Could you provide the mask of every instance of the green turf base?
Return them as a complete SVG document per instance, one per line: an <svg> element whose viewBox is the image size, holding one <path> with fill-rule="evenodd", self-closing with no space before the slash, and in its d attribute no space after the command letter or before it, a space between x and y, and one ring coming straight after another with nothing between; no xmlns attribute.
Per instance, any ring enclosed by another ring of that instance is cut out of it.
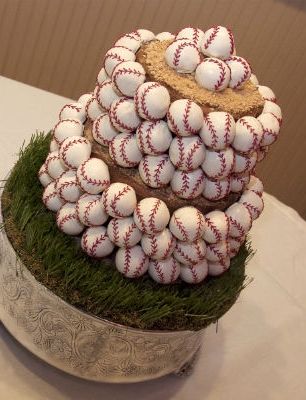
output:
<svg viewBox="0 0 306 400"><path fill-rule="evenodd" d="M41 200L43 189L38 181L37 174L48 153L51 135L37 134L32 137L28 146L21 150L19 159L5 184L2 200L5 230L13 246L23 262L35 277L39 281L64 300L82 310L118 323L141 329L190 330L199 330L216 321L233 305L248 281L245 275L245 264L253 254L249 243L242 246L237 256L232 259L230 269L220 277L206 279L203 283L193 286L181 282L166 286L157 284L147 276L134 280L125 279L115 268L111 260L96 261L88 257L80 250L79 241L60 232L57 228L53 213L46 210Z"/></svg>

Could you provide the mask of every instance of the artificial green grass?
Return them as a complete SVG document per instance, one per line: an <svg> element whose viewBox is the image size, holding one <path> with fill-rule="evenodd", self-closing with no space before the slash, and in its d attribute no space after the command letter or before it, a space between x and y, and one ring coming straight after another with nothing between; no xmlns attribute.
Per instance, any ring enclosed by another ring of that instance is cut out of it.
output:
<svg viewBox="0 0 306 400"><path fill-rule="evenodd" d="M5 230L18 255L37 280L42 283L60 297L76 307L95 315L122 324L142 329L181 330L199 330L218 320L235 302L241 291L248 282L245 275L245 265L252 253L249 243L242 246L237 256L232 260L230 269L220 277L207 279L201 284L194 286L180 282L165 286L156 283L147 276L134 280L125 279L116 269L111 259L99 261L87 257L81 250L77 239L61 233L57 228L53 213L46 210L41 200L43 189L38 181L37 174L48 153L50 141L50 134L36 133L28 145L20 151L20 156L5 185L2 200Z"/></svg>

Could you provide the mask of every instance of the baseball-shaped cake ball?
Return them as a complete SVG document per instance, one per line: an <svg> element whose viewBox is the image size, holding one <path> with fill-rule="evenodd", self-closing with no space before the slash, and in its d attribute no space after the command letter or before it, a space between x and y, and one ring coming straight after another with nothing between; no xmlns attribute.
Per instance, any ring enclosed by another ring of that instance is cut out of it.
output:
<svg viewBox="0 0 306 400"><path fill-rule="evenodd" d="M124 35L119 38L115 43L115 47L118 46L122 46L128 49L129 49L135 53L137 52L141 45L141 38L140 34L136 32L132 32Z"/></svg>
<svg viewBox="0 0 306 400"><path fill-rule="evenodd" d="M48 155L45 162L46 171L51 178L55 179L59 178L62 174L64 172L67 170L67 166L64 163L60 156L60 152L59 151L55 151L53 152L48 154Z"/></svg>
<svg viewBox="0 0 306 400"><path fill-rule="evenodd" d="M150 260L148 272L152 279L159 283L164 284L169 284L175 282L179 276L180 272L180 266L178 262L171 256L164 260Z"/></svg>
<svg viewBox="0 0 306 400"><path fill-rule="evenodd" d="M132 133L120 133L113 138L110 143L109 148L109 152L110 156L115 163L120 166L124 167L129 168L137 166L142 158L142 154L137 144L136 135Z"/></svg>
<svg viewBox="0 0 306 400"><path fill-rule="evenodd" d="M276 96L272 90L269 87L260 85L258 87L259 94L260 93L264 100L273 101L271 102L276 102Z"/></svg>
<svg viewBox="0 0 306 400"><path fill-rule="evenodd" d="M196 198L201 195L204 189L205 185L205 175L201 167L189 172L185 171L177 170L174 173L170 183L172 191L180 198L188 199L192 199Z"/></svg>
<svg viewBox="0 0 306 400"><path fill-rule="evenodd" d="M190 73L194 72L197 66L201 60L200 54L196 44L195 44L190 40L184 38L182 39L177 39L168 46L165 52L165 59L167 64L178 72L181 73Z"/></svg>
<svg viewBox="0 0 306 400"><path fill-rule="evenodd" d="M56 186L57 192L58 190L58 195L66 202L74 203L75 202L79 199L83 192L83 191L79 185L78 181L76 176L70 177L68 177L63 174L64 175L57 179Z"/></svg>
<svg viewBox="0 0 306 400"><path fill-rule="evenodd" d="M202 194L205 199L212 201L216 201L220 200L224 198L229 194L230 188L230 178L229 176L225 177L225 178L217 180L210 178L206 178L205 183L204 189Z"/></svg>
<svg viewBox="0 0 306 400"><path fill-rule="evenodd" d="M86 192L90 194L96 194L100 193L109 186L110 182L110 178L109 171L107 164L102 160L97 158L90 158L82 163L77 170L77 176L78 182L81 188Z"/></svg>
<svg viewBox="0 0 306 400"><path fill-rule="evenodd" d="M107 234L106 228L103 226L96 226L94 227L90 227L86 229L82 236L81 242L81 246L84 252L85 252L91 257L97 258L99 259L108 256L112 252L114 248L114 244L110 240Z"/></svg>
<svg viewBox="0 0 306 400"><path fill-rule="evenodd" d="M101 69L98 74L97 79L97 84L100 85L109 78L106 72L105 68L101 68Z"/></svg>
<svg viewBox="0 0 306 400"><path fill-rule="evenodd" d="M210 212L205 215L205 228L203 236L204 240L208 243L215 243L226 240L228 236L229 232L229 222L228 218L224 212L219 210L215 210Z"/></svg>
<svg viewBox="0 0 306 400"><path fill-rule="evenodd" d="M205 226L205 222L203 214L196 208L191 206L185 206L187 207L182 207L174 211L170 221L169 228L173 235L178 239L182 241L189 242L193 242L201 238L204 232Z"/></svg>
<svg viewBox="0 0 306 400"><path fill-rule="evenodd" d="M247 116L239 119L236 123L236 132L234 140L232 146L234 149L243 153L247 153L251 151L257 150L259 146L263 136L263 129L261 123L255 118L251 116Z"/></svg>
<svg viewBox="0 0 306 400"><path fill-rule="evenodd" d="M241 196L239 200L239 203L243 204L248 210L250 214L253 221L259 217L263 210L264 206L263 200L261 196L255 192L251 190L245 190L243 194Z"/></svg>
<svg viewBox="0 0 306 400"><path fill-rule="evenodd" d="M169 229L166 228L159 233L153 234L145 234L142 236L141 243L142 248L147 255L152 259L156 260L160 260L168 258L173 253L176 243L176 239L171 233Z"/></svg>
<svg viewBox="0 0 306 400"><path fill-rule="evenodd" d="M82 95L81 95L78 100L77 102L81 104L82 104L85 108L87 103L92 97L92 93L86 93Z"/></svg>
<svg viewBox="0 0 306 400"><path fill-rule="evenodd" d="M101 195L92 195L86 193L81 196L78 200L76 204L77 213L80 221L83 225L88 226L98 226L103 224L108 220L108 215L104 210Z"/></svg>
<svg viewBox="0 0 306 400"><path fill-rule="evenodd" d="M196 264L205 258L206 250L206 245L203 239L199 239L191 243L182 241L177 241L173 254L174 258L182 264L187 265L191 265Z"/></svg>
<svg viewBox="0 0 306 400"><path fill-rule="evenodd" d="M204 33L201 29L197 28L188 27L179 31L176 36L175 39L187 39L193 42L199 50L201 44L204 39Z"/></svg>
<svg viewBox="0 0 306 400"><path fill-rule="evenodd" d="M205 158L205 147L201 139L197 134L193 136L183 137L179 136L175 137L172 141L169 150L169 156L171 161L175 166L177 168L184 171L191 171L199 167L203 162Z"/></svg>
<svg viewBox="0 0 306 400"><path fill-rule="evenodd" d="M133 217L137 226L143 233L148 234L155 234L160 232L164 230L169 223L170 215L167 205L161 200L157 198L149 198L149 197L141 200L137 205L135 209Z"/></svg>
<svg viewBox="0 0 306 400"><path fill-rule="evenodd" d="M83 135L84 127L81 121L80 120L72 119L67 119L65 120L60 120L55 126L53 132L53 136L58 145L59 145L67 138L73 136L81 136Z"/></svg>
<svg viewBox="0 0 306 400"><path fill-rule="evenodd" d="M229 248L229 257L231 258L235 257L238 253L241 246L245 241L246 237L244 236L240 238L236 238L230 237L228 238Z"/></svg>
<svg viewBox="0 0 306 400"><path fill-rule="evenodd" d="M219 180L223 179L229 175L233 169L235 156L232 148L228 147L227 149L216 151L207 149L205 159L201 166L206 175L210 178Z"/></svg>
<svg viewBox="0 0 306 400"><path fill-rule="evenodd" d="M60 147L59 154L60 158L67 167L71 169L77 169L82 163L90 158L91 150L91 143L87 138L83 137L76 136L72 136L64 140Z"/></svg>
<svg viewBox="0 0 306 400"><path fill-rule="evenodd" d="M143 275L147 272L149 264L149 259L143 251L140 245L135 245L137 246L119 248L116 254L115 261L116 267L119 272L128 278L137 278Z"/></svg>
<svg viewBox="0 0 306 400"><path fill-rule="evenodd" d="M121 247L132 247L136 245L141 239L142 235L141 231L138 229L132 217L119 218L121 219L115 218L111 219L108 225L107 229L107 233L110 239L116 246Z"/></svg>
<svg viewBox="0 0 306 400"><path fill-rule="evenodd" d="M135 190L129 185L122 183L118 182L112 184L103 192L102 196L102 200L104 211L111 216L116 218L120 218L124 217L129 216L133 213L137 203Z"/></svg>
<svg viewBox="0 0 306 400"><path fill-rule="evenodd" d="M137 144L140 150L143 154L154 155L159 155L167 151L172 141L172 135L170 131L166 122L162 120L155 121L143 121L138 127L136 132L136 136Z"/></svg>
<svg viewBox="0 0 306 400"><path fill-rule="evenodd" d="M222 263L224 259L228 256L229 252L229 248L228 241L224 240L219 242L210 244L207 245L206 255L206 259L209 261Z"/></svg>
<svg viewBox="0 0 306 400"><path fill-rule="evenodd" d="M259 84L259 82L256 75L252 73L251 72L250 81L256 86L260 85Z"/></svg>
<svg viewBox="0 0 306 400"><path fill-rule="evenodd" d="M252 221L250 213L247 208L243 205L239 203L235 203L226 210L226 214L229 219L229 232L230 236L235 237L241 237L246 235L250 229L252 225Z"/></svg>
<svg viewBox="0 0 306 400"><path fill-rule="evenodd" d="M167 32L161 32L156 35L156 39L160 41L175 39L175 35L171 34L173 33Z"/></svg>
<svg viewBox="0 0 306 400"><path fill-rule="evenodd" d="M230 70L227 64L221 60L214 58L206 58L197 66L195 74L195 79L198 84L202 87L208 90L213 91L221 91L228 87L230 79Z"/></svg>
<svg viewBox="0 0 306 400"><path fill-rule="evenodd" d="M134 102L132 99L124 98L120 98L114 101L111 106L109 114L111 122L115 129L121 132L126 133L130 133L135 131L139 125L140 125L141 121L136 111Z"/></svg>
<svg viewBox="0 0 306 400"><path fill-rule="evenodd" d="M230 266L230 259L231 258L227 257L221 262L212 262L208 261L208 274L211 276L218 276L222 274L228 270Z"/></svg>
<svg viewBox="0 0 306 400"><path fill-rule="evenodd" d="M104 66L106 73L110 78L112 74L115 67L120 63L124 61L135 61L135 55L133 51L126 47L122 46L117 46L108 50L105 55L104 62Z"/></svg>
<svg viewBox="0 0 306 400"><path fill-rule="evenodd" d="M209 29L205 32L204 37L201 44L201 49L204 55L211 57L219 58L225 60L234 54L235 47L233 35L231 31L228 28L220 26L216 26Z"/></svg>
<svg viewBox="0 0 306 400"><path fill-rule="evenodd" d="M137 29L137 33L140 37L141 43L146 43L151 41L155 39L155 35L152 31L145 29Z"/></svg>
<svg viewBox="0 0 306 400"><path fill-rule="evenodd" d="M141 178L145 184L153 188L159 188L165 186L169 184L173 176L175 169L167 153L162 155L156 156L147 155L143 157L139 164L139 173Z"/></svg>
<svg viewBox="0 0 306 400"><path fill-rule="evenodd" d="M59 229L63 232L69 235L78 235L83 231L84 227L84 226L79 220L77 213L76 207L76 203L65 203L58 211L56 217L56 222Z"/></svg>
<svg viewBox="0 0 306 400"><path fill-rule="evenodd" d="M136 109L140 117L150 121L153 121L164 118L169 108L170 104L170 96L168 90L163 86L157 82L146 82L140 85L136 91L134 100L135 102Z"/></svg>
<svg viewBox="0 0 306 400"><path fill-rule="evenodd" d="M192 101L188 99L181 99L175 101L171 104L167 114L167 122L171 131L179 136L189 136L197 134L201 128L203 124L203 119L204 119L202 110L197 104Z"/></svg>
<svg viewBox="0 0 306 400"><path fill-rule="evenodd" d="M250 178L250 173L248 172L242 172L244 173L235 174L231 174L230 179L230 191L236 193L240 193L246 186L249 182Z"/></svg>
<svg viewBox="0 0 306 400"><path fill-rule="evenodd" d="M95 141L102 145L107 147L109 146L112 139L119 133L117 129L114 128L110 121L110 116L106 113L104 114L103 114L94 121L92 128L92 134Z"/></svg>
<svg viewBox="0 0 306 400"><path fill-rule="evenodd" d="M238 174L251 171L255 167L257 160L257 153L258 152L254 151L248 154L241 154L236 152L235 155L234 162L233 173Z"/></svg>
<svg viewBox="0 0 306 400"><path fill-rule="evenodd" d="M86 117L85 107L83 104L79 103L70 103L65 105L64 105L59 114L59 119L62 120L72 119L81 121L82 123L85 121Z"/></svg>
<svg viewBox="0 0 306 400"><path fill-rule="evenodd" d="M257 163L258 163L264 160L269 150L269 146L262 146L257 149Z"/></svg>
<svg viewBox="0 0 306 400"><path fill-rule="evenodd" d="M282 123L282 114L281 109L279 105L271 101L267 101L269 100L265 101L264 106L262 113L270 113L274 114L277 118L280 124Z"/></svg>
<svg viewBox="0 0 306 400"><path fill-rule="evenodd" d="M211 112L204 116L204 122L199 134L203 141L206 146L214 150L222 150L229 146L233 142L236 128L234 119L229 113L225 112Z"/></svg>
<svg viewBox="0 0 306 400"><path fill-rule="evenodd" d="M93 121L106 111L104 108L102 108L95 96L96 95L92 95L91 99L86 103L85 109L87 116L89 119L89 120L93 122Z"/></svg>
<svg viewBox="0 0 306 400"><path fill-rule="evenodd" d="M244 58L236 56L232 56L226 60L226 63L230 69L231 74L230 75L229 87L233 89L238 89L242 88L245 82L250 79L251 73L251 68L249 64Z"/></svg>
<svg viewBox="0 0 306 400"><path fill-rule="evenodd" d="M43 187L45 187L54 180L50 177L50 176L47 171L46 164L44 163L39 170L38 175L39 180Z"/></svg>
<svg viewBox="0 0 306 400"><path fill-rule="evenodd" d="M258 116L257 120L261 123L263 130L263 136L260 143L260 146L267 146L272 144L277 140L280 130L280 125L279 121L275 115L271 113L264 113Z"/></svg>
<svg viewBox="0 0 306 400"><path fill-rule="evenodd" d="M109 111L112 103L113 103L113 101L117 100L122 97L115 91L115 87L110 79L107 79L100 85L95 88L95 95L99 103L105 110Z"/></svg>
<svg viewBox="0 0 306 400"><path fill-rule="evenodd" d="M131 61L123 61L114 68L112 75L112 81L119 93L121 93L123 96L132 97L135 95L136 90L145 80L145 71L141 64L137 62Z"/></svg>
<svg viewBox="0 0 306 400"><path fill-rule="evenodd" d="M257 177L251 174L249 183L246 185L246 189L251 190L258 194L260 196L262 196L264 188L263 185L262 181Z"/></svg>
<svg viewBox="0 0 306 400"><path fill-rule="evenodd" d="M55 182L53 181L46 186L43 193L42 200L46 208L50 210L50 211L57 212L65 203L65 201L59 196L57 191L55 187Z"/></svg>
<svg viewBox="0 0 306 400"><path fill-rule="evenodd" d="M205 259L194 265L182 265L180 269L180 276L181 280L187 283L192 284L197 284L203 281L206 277L208 273L208 266L207 259L206 261Z"/></svg>

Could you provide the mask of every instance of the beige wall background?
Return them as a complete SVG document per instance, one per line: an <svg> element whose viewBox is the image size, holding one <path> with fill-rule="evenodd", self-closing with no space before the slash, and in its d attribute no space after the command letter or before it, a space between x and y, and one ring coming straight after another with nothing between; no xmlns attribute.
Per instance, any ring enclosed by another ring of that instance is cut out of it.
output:
<svg viewBox="0 0 306 400"><path fill-rule="evenodd" d="M119 35L141 27L152 30L156 33L167 30L173 32L185 26L197 26L205 30L215 24L229 26L234 32L238 54L249 60L261 83L272 87L276 93L284 114L284 122L280 138L272 148L267 159L258 166L258 175L263 178L266 190L297 210L305 219L306 215L306 30L306 0L134 0L0 0L0 74L68 97L77 98L81 94L92 90L96 76L102 64L103 55Z"/></svg>

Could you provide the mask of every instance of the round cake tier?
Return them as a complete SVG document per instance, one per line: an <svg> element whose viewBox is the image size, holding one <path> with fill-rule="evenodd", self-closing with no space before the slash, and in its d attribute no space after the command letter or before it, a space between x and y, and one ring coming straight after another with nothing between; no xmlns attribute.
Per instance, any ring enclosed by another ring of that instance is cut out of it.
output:
<svg viewBox="0 0 306 400"><path fill-rule="evenodd" d="M166 49L173 40L166 40L164 41L153 41L143 45L137 53L137 61L141 63L147 74L148 80L158 82L167 87L172 101L184 98L190 99L196 102L203 110L204 114L213 111L222 111L229 112L236 119L248 115L256 117L261 114L264 104L264 100L258 91L256 87L250 80L246 82L242 89L236 90L227 88L221 92L210 91L198 85L192 74L181 74L169 67L165 61L164 56Z"/></svg>
<svg viewBox="0 0 306 400"><path fill-rule="evenodd" d="M141 180L137 168L124 168L116 165L110 157L108 148L101 145L94 141L92 134L92 124L88 122L85 126L84 136L92 142L92 151L91 156L101 159L108 165L110 174L111 182L120 182L129 184L133 187L137 194L138 201L148 197L154 197L163 200L167 205L171 214L178 208L186 206L193 206L199 209L203 213L205 214L211 211L218 209L223 211L238 200L240 194L236 193L231 193L224 199L217 201L210 201L201 196L194 199L183 199L178 197L174 194L169 186L162 188L155 189L148 186Z"/></svg>

